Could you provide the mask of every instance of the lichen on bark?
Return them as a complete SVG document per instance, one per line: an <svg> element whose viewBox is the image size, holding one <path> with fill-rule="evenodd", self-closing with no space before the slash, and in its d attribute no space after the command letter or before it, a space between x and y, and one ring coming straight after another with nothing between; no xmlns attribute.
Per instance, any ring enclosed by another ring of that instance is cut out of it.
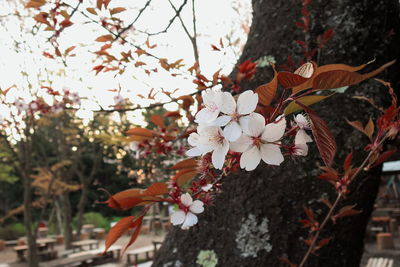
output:
<svg viewBox="0 0 400 267"><path fill-rule="evenodd" d="M256 216L254 214L250 214L247 218L242 218L242 222L239 230L236 234L235 240L238 248L240 252L241 257L257 257L258 252L262 250L269 252L272 250L272 246L269 241L270 237L268 226L268 218L263 218L261 222L262 223L258 223Z"/></svg>

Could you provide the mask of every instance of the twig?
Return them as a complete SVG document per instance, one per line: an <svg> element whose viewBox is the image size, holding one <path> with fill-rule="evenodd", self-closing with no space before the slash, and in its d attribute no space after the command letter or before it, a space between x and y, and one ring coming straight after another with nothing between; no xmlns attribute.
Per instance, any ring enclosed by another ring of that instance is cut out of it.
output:
<svg viewBox="0 0 400 267"><path fill-rule="evenodd" d="M114 40L113 41L113 42L117 40L121 35L132 27L140 17L145 10L150 4L152 0L148 0L143 8L139 10L138 15L136 17L130 24L125 27L116 35Z"/></svg>
<svg viewBox="0 0 400 267"><path fill-rule="evenodd" d="M337 197L334 203L327 214L322 223L316 232L308 249L301 262L298 267L303 267L309 257L314 250L317 241L320 234L322 230L330 219L333 213L340 201L343 197L343 194L340 192ZM360 166L355 173L351 176L350 181L353 181L354 179L361 171L367 164L372 155L379 149L388 136L386 135L378 144L374 149L370 151L368 155L364 160Z"/></svg>

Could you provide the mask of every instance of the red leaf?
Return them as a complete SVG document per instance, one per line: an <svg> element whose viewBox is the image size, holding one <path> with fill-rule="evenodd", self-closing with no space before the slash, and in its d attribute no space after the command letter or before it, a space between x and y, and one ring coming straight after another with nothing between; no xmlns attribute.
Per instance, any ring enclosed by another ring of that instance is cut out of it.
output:
<svg viewBox="0 0 400 267"><path fill-rule="evenodd" d="M259 103L260 103L265 106L269 106L271 103L275 95L277 89L278 83L277 74L274 67L274 76L272 80L268 83L260 86L254 91L258 94L259 99Z"/></svg>
<svg viewBox="0 0 400 267"><path fill-rule="evenodd" d="M151 118L151 122L152 122L157 126L160 128L165 128L165 126L163 118L159 115L152 115Z"/></svg>
<svg viewBox="0 0 400 267"><path fill-rule="evenodd" d="M361 213L361 211L356 210L352 209L356 206L356 204L354 205L349 205L342 208L339 211L336 215L332 216L332 220L335 221L336 221L336 219L343 217L354 215Z"/></svg>
<svg viewBox="0 0 400 267"><path fill-rule="evenodd" d="M128 243L125 247L122 253L123 255L125 252L128 248L131 245L135 242L140 232L140 231L142 224L143 216L145 215L141 215L137 220L135 220L133 227L135 227L135 229L131 236L131 237Z"/></svg>
<svg viewBox="0 0 400 267"><path fill-rule="evenodd" d="M197 161L194 159L193 158L189 158L181 161L175 164L171 169L177 170L186 169L193 169L197 167Z"/></svg>
<svg viewBox="0 0 400 267"><path fill-rule="evenodd" d="M388 151L386 151L379 156L374 163L372 167L376 166L384 162L394 154L397 150L396 148L394 149L392 149Z"/></svg>
<svg viewBox="0 0 400 267"><path fill-rule="evenodd" d="M353 153L352 152L347 155L345 160L343 166L344 171L348 170L351 166L353 157Z"/></svg>
<svg viewBox="0 0 400 267"><path fill-rule="evenodd" d="M133 223L134 216L130 216L123 218L114 225L110 230L106 238L105 243L105 249L104 253L124 234L127 230L133 226L134 222Z"/></svg>
<svg viewBox="0 0 400 267"><path fill-rule="evenodd" d="M114 39L112 35L110 34L106 35L100 36L94 40L97 42L103 42L112 41Z"/></svg>
<svg viewBox="0 0 400 267"><path fill-rule="evenodd" d="M312 132L321 156L326 166L331 166L333 160L336 153L337 146L336 145L335 139L333 135L324 120L317 116L315 112L308 107L299 102L295 102L302 106L306 113L308 114L310 121Z"/></svg>
<svg viewBox="0 0 400 267"><path fill-rule="evenodd" d="M196 169L184 169L180 171L171 179L174 181L180 186L182 186L188 182L191 179L198 173Z"/></svg>
<svg viewBox="0 0 400 267"><path fill-rule="evenodd" d="M361 82L378 74L396 62L396 60L387 63L383 65L379 68L371 72L364 74L360 74L356 72L352 72L344 70L335 70L324 72L315 77L312 85L313 89L329 89L342 87L357 84Z"/></svg>
<svg viewBox="0 0 400 267"><path fill-rule="evenodd" d="M303 77L300 75L289 72L279 72L277 76L279 83L285 88L291 88L299 85L302 84L308 80L308 78Z"/></svg>

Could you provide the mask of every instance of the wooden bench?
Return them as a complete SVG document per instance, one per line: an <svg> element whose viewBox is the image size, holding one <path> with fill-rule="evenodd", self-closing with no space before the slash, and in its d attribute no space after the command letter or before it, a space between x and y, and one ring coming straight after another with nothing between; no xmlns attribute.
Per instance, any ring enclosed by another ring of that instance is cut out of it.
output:
<svg viewBox="0 0 400 267"><path fill-rule="evenodd" d="M394 263L394 261L393 259L385 258L369 258L368 262L366 267L393 267Z"/></svg>
<svg viewBox="0 0 400 267"><path fill-rule="evenodd" d="M94 264L95 261L98 256L98 255L91 254L87 254L85 255L80 255L82 256L64 258L51 261L43 263L39 263L41 267L50 267L69 266L74 266L77 264L83 265L87 264Z"/></svg>
<svg viewBox="0 0 400 267"><path fill-rule="evenodd" d="M144 253L146 257L146 260L150 260L151 259L150 254L150 252L153 252L153 258L159 244L161 247L161 243L157 242L153 242L153 245L148 246L135 249L131 250L127 252L127 259L128 265L131 264L137 264L139 260L139 255ZM134 262L132 262L132 257L134 257Z"/></svg>
<svg viewBox="0 0 400 267"><path fill-rule="evenodd" d="M99 248L99 242L98 240L94 240L88 239L90 240L84 240L73 242L72 243L72 248L75 253L75 250L81 251L84 250L84 247L88 247L90 251L91 250L95 247L95 248Z"/></svg>

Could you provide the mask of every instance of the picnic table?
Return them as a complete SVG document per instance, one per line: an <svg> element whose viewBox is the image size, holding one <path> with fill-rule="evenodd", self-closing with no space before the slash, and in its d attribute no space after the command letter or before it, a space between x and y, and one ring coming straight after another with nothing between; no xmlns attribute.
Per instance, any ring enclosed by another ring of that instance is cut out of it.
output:
<svg viewBox="0 0 400 267"><path fill-rule="evenodd" d="M99 241L97 240L90 239L88 240L84 240L72 242L73 251L75 252L75 249L79 249L77 250L80 251L84 250L84 247L88 247L90 251L91 250L94 248L99 248Z"/></svg>
<svg viewBox="0 0 400 267"><path fill-rule="evenodd" d="M55 256L55 253L51 253L54 251L54 245L56 241L53 239L49 238L45 238L43 239L39 239L36 241L37 247L39 251L39 255L43 255L45 259L46 258L50 258ZM17 253L17 257L19 261L26 261L25 256L25 251L29 250L27 245L20 245L18 246L13 247L13 250Z"/></svg>
<svg viewBox="0 0 400 267"><path fill-rule="evenodd" d="M65 258L55 260L45 263L39 265L42 267L47 267L70 266L76 266L77 264L84 265L91 265L102 264L108 261L115 261L119 259L121 252L122 247L114 245L108 249L107 253L103 254L104 251L104 247L93 250L86 251L82 251L77 253L70 254Z"/></svg>
<svg viewBox="0 0 400 267"><path fill-rule="evenodd" d="M131 264L137 264L139 259L139 255L143 253L145 254L146 258L146 260L150 260L150 252L153 252L153 258L154 256L154 255L157 251L159 246L161 246L162 242L157 242L153 241L153 245L143 247L131 250L127 252L127 259L128 265ZM132 258L130 257L134 257L134 262L132 262Z"/></svg>

